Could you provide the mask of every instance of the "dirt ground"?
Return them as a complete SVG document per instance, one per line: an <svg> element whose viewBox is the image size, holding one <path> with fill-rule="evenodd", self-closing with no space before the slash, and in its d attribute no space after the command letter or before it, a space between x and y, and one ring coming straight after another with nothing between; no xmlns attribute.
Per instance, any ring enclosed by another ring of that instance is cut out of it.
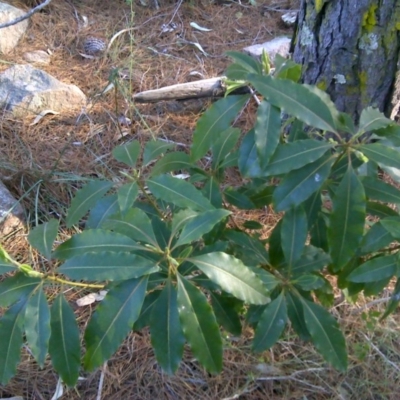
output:
<svg viewBox="0 0 400 400"><path fill-rule="evenodd" d="M51 50L51 64L40 68L64 82L78 85L92 102L80 115L48 115L32 126L33 118L18 122L3 114L0 119L0 177L14 195L22 201L32 222L63 215L72 195L71 189L80 178L116 174L110 151L118 144L134 138L144 141L151 137L159 137L188 147L196 120L207 105L207 101L172 102L149 105L135 105L131 99L132 94L190 80L220 76L229 63L224 51L236 50L283 35L291 36L291 30L283 25L280 18L283 12L298 7L298 1L258 0L257 7L246 2L197 0L178 2L162 0L160 9L144 6L137 0L131 6L122 0L54 0L47 8L33 16L27 33L13 53L0 57L0 73L14 63L23 63L23 53L34 50ZM339 374L326 365L312 347L301 342L289 331L272 350L256 356L248 350L252 334L249 329L241 339L226 337L225 344L224 372L218 376L211 376L203 371L188 351L176 376L170 377L162 373L155 360L147 332L133 333L116 354L100 372L83 373L76 389L65 389L61 399L200 399L204 400L255 399L395 399L400 369L392 366L400 361L400 344L396 330L399 316L390 317L385 325L368 332L372 317L361 318L362 307L342 305L333 310L351 339L349 347L351 365L347 374ZM58 377L48 363L42 371L38 369L27 349L23 349L21 362L17 374L6 387L0 387L0 397L22 396L26 399L51 399L56 390ZM119 30L131 28L117 38L107 53L95 60L82 57L84 39L90 36L101 38L108 42ZM8 251L19 260L30 262L37 260L26 245L24 232L19 232L17 236L0 239ZM78 309L79 318L83 327L91 310ZM241 124L244 128L253 118L251 113L242 116ZM11 4L25 7L31 1L9 0ZM202 32L192 28L191 21L212 31ZM378 351L369 345L370 336L380 343ZM118 121L122 115L133 122L128 127ZM163 25L175 27L173 31L162 33ZM206 55L189 42L199 42ZM71 302L80 297L80 293L70 293ZM111 81L116 89L105 92ZM83 25L83 17L87 17L88 25Z"/></svg>

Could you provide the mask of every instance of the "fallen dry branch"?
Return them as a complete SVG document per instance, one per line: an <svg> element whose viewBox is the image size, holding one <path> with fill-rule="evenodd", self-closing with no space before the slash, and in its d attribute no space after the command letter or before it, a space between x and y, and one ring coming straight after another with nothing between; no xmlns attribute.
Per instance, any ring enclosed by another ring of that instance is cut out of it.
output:
<svg viewBox="0 0 400 400"><path fill-rule="evenodd" d="M216 77L193 82L171 85L158 89L150 90L138 93L133 96L133 101L140 103L153 103L168 100L184 100L211 97L221 97L226 93L226 88L223 82L224 77ZM247 87L243 87L231 92L231 94L237 94L250 93L250 89Z"/></svg>
<svg viewBox="0 0 400 400"><path fill-rule="evenodd" d="M34 14L49 5L52 0L45 0L44 2L31 9L30 11L15 19L11 21L4 23L0 24L0 29L9 27L25 20L29 18Z"/></svg>
<svg viewBox="0 0 400 400"><path fill-rule="evenodd" d="M152 103L167 100L178 100L211 97L219 97L224 95L226 89L223 83L223 77L216 77L197 81L163 87L159 89L150 90L138 93L133 96L133 101L141 103Z"/></svg>

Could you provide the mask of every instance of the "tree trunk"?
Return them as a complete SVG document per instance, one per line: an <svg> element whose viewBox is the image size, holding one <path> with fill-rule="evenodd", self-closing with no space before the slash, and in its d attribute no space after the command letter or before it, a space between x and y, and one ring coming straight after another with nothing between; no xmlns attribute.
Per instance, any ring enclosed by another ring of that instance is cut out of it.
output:
<svg viewBox="0 0 400 400"><path fill-rule="evenodd" d="M315 84L329 94L339 110L349 113L357 123L362 110L371 105L389 114L391 97L394 87L400 51L400 0L302 0L298 19L298 23L293 42L294 50L293 59L303 65L302 82L310 84Z"/></svg>

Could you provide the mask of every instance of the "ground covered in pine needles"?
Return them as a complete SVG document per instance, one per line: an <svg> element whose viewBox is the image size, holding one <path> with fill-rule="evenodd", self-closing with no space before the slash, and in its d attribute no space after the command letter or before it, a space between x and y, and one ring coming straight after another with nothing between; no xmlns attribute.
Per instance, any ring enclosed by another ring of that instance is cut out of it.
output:
<svg viewBox="0 0 400 400"><path fill-rule="evenodd" d="M190 80L220 76L230 62L223 53L292 33L280 20L282 12L299 6L297 1L270 0L258 1L257 7L244 2L211 2L207 0L177 3L163 0L160 9L142 6L138 0L131 6L122 0L102 1L93 0L71 1L53 0L49 7L32 17L29 30L14 52L0 58L0 72L14 63L22 63L25 51L51 50L52 62L43 69L62 81L78 85L90 99L90 105L79 115L48 115L32 126L33 119L15 120L5 114L0 116L0 177L12 193L23 205L32 226L51 217L63 218L75 190L86 179L94 177L118 177L118 166L111 156L112 148L128 140L137 139L143 142L154 137L178 143L182 149L190 145L195 122L209 104L207 100L138 105L132 102L132 94ZM341 300L339 293L333 311L348 339L350 364L347 374L338 373L327 365L311 345L303 343L289 330L271 351L256 355L249 350L253 332L246 327L241 338L225 336L224 370L218 377L207 374L193 358L188 349L177 374L172 377L163 374L154 357L147 331L133 332L103 369L90 374L83 373L76 389L64 389L63 399L196 399L209 400L247 399L397 399L400 367L399 313L392 315L382 324L377 322L377 311L384 309L389 293L383 293L381 299L363 300L351 305ZM0 397L22 396L26 399L51 399L56 390L58 379L49 362L41 371L24 347L17 374L6 387L0 387ZM27 245L26 232L21 231L0 239L1 243L17 260L33 264L45 262ZM99 58L89 59L80 55L85 37L94 36L108 41L121 29L130 29L115 40L109 50ZM264 212L237 212L234 217L239 225L248 218L264 223L266 237L280 216ZM74 307L83 329L92 311L92 307ZM237 123L244 129L252 124L254 116L250 106ZM69 290L65 293L72 304L87 292ZM194 29L191 22L213 30L205 33ZM163 26L173 24L177 27L171 32L162 33ZM58 240L63 241L73 232L64 230ZM227 183L234 184L238 177L233 172ZM198 42L206 54L188 42ZM10 3L21 5L21 0Z"/></svg>

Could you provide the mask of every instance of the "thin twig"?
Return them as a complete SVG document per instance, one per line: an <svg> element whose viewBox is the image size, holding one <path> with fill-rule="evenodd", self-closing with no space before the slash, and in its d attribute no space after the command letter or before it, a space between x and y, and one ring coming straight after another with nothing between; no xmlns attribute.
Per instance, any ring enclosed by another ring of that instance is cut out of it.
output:
<svg viewBox="0 0 400 400"><path fill-rule="evenodd" d="M103 365L102 369L101 367L101 373L98 388L97 397L96 395L96 400L101 400L102 398L102 393L103 385L104 381L105 371L107 367L107 363L106 361Z"/></svg>
<svg viewBox="0 0 400 400"><path fill-rule="evenodd" d="M386 357L385 354L382 353L377 346L373 344L370 338L362 332L360 332L365 339L374 350L391 366L398 372L400 372L400 367Z"/></svg>
<svg viewBox="0 0 400 400"><path fill-rule="evenodd" d="M150 18L144 22L140 25L135 27L126 28L119 31L115 34L113 36L109 42L109 43L106 50L107 53L109 51L114 41L122 34L127 32L134 31L138 30L148 23L155 19L160 18L168 14L164 14L162 15L157 15Z"/></svg>
<svg viewBox="0 0 400 400"><path fill-rule="evenodd" d="M48 5L49 5L52 0L45 0L44 2L35 7L25 14L11 21L1 24L0 25L0 29L8 27L16 24L25 20L29 18L34 14L42 9Z"/></svg>
<svg viewBox="0 0 400 400"><path fill-rule="evenodd" d="M356 314L359 314L368 309L378 304L387 302L391 300L391 297L386 297L384 298L376 299L362 306L361 308L353 310L351 313L352 315Z"/></svg>
<svg viewBox="0 0 400 400"><path fill-rule="evenodd" d="M175 8L175 9L171 18L168 24L166 25L170 25L173 21L178 11L182 4L183 0L179 0L179 2Z"/></svg>

